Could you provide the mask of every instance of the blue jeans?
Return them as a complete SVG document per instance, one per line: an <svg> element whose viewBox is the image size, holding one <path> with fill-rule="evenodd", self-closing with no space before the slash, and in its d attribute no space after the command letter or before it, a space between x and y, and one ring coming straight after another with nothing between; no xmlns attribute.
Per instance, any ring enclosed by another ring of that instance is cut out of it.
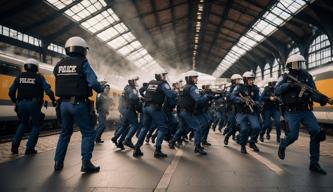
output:
<svg viewBox="0 0 333 192"><path fill-rule="evenodd" d="M73 125L74 123L79 126L82 136L81 148L81 152L82 160L88 161L92 158L92 154L94 147L94 143L96 132L94 129L89 112L89 107L87 103L83 102L76 104L72 104L69 102L62 102L60 106L62 122L62 129L59 138L57 146L54 161L64 161L70 139L73 132Z"/></svg>
<svg viewBox="0 0 333 192"><path fill-rule="evenodd" d="M226 130L227 129L228 131L226 135L226 137L228 137L229 139L230 136L235 134L237 130L236 120L235 115L236 117L236 114L230 111L227 115L228 121Z"/></svg>
<svg viewBox="0 0 333 192"><path fill-rule="evenodd" d="M262 130L261 131L262 136L266 131L267 129L267 134L269 134L272 128L272 123L271 118L273 118L276 130L277 136L278 137L280 137L281 133L281 126L280 117L280 113L278 109L266 109L268 110L264 110L263 114L264 118L264 125Z"/></svg>
<svg viewBox="0 0 333 192"><path fill-rule="evenodd" d="M96 130L96 135L95 139L96 141L101 140L101 136L104 131L106 127L105 125L106 123L106 113L101 111L102 112L98 112L98 123L99 125L97 129Z"/></svg>
<svg viewBox="0 0 333 192"><path fill-rule="evenodd" d="M202 139L202 135L203 127L201 123L202 122L204 117L201 116L203 115L195 115L189 112L185 111L181 111L179 114L179 118L184 122L185 126L194 131L194 141L196 145L200 145Z"/></svg>
<svg viewBox="0 0 333 192"><path fill-rule="evenodd" d="M314 115L312 111L293 112L289 112L285 111L285 117L288 124L289 130L288 134L285 139L281 140L280 146L285 148L291 144L298 139L299 133L300 123L302 123L308 131L310 135L310 163L318 163L320 154L320 141L315 137L319 134L320 130L320 127L315 116Z"/></svg>
<svg viewBox="0 0 333 192"><path fill-rule="evenodd" d="M135 111L127 109L124 109L120 111L123 116L122 120L121 118L120 128L117 132L115 136L118 139L121 135L121 137L118 142L121 143L125 140L126 141L130 142L132 138L136 132L139 126L137 114Z"/></svg>
<svg viewBox="0 0 333 192"><path fill-rule="evenodd" d="M41 108L39 104L37 102L29 100L22 100L17 103L18 114L20 122L20 123L16 131L16 133L13 139L13 145L17 147L19 147L22 138L24 133L24 130L28 128L29 122L30 117L31 117L32 123L32 131L28 139L28 141L26 147L27 150L31 150L34 149L37 143L38 139L40 126L41 112Z"/></svg>
<svg viewBox="0 0 333 192"><path fill-rule="evenodd" d="M149 105L143 108L144 116L143 127L141 131L137 142L135 146L137 147L141 147L144 141L145 137L147 133L152 127L152 126L156 126L158 133L156 140L156 148L161 148L161 145L163 141L164 137L167 132L167 116L163 110L159 107L154 105Z"/></svg>
<svg viewBox="0 0 333 192"><path fill-rule="evenodd" d="M202 122L203 129L202 136L202 140L203 144L205 142L207 142L208 134L209 134L210 126L212 121L212 117L210 113L208 112L206 113L204 113L202 114L204 118Z"/></svg>
<svg viewBox="0 0 333 192"><path fill-rule="evenodd" d="M247 141L249 136L251 136L250 143L255 143L259 134L260 130L260 127L258 114L254 113L237 113L236 116L236 120L237 122L240 126L240 136L239 141L240 145L246 145Z"/></svg>

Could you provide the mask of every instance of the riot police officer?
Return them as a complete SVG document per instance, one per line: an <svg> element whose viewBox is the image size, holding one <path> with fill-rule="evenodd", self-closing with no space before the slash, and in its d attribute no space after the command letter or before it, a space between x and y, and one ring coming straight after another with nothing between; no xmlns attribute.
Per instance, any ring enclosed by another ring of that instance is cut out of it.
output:
<svg viewBox="0 0 333 192"><path fill-rule="evenodd" d="M276 78L270 78L268 81L268 86L265 87L264 90L261 95L261 101L265 102L264 103L263 108L264 123L260 135L259 139L262 143L264 140L264 135L266 131L266 137L269 141L270 137L270 132L272 129L272 125L271 118L273 118L275 126L276 132L276 140L278 143L280 142L281 130L280 116L279 107L280 103L279 99L275 94L275 87L277 80Z"/></svg>
<svg viewBox="0 0 333 192"><path fill-rule="evenodd" d="M224 143L226 145L228 145L229 138L236 133L237 129L235 114L236 116L236 110L235 105L231 100L231 94L236 86L242 83L242 76L238 74L233 74L230 79L231 80L231 84L230 87L227 88L226 99L227 104L226 108L227 114L227 127L226 129L228 130L225 136Z"/></svg>
<svg viewBox="0 0 333 192"><path fill-rule="evenodd" d="M170 144L170 148L174 148L175 143L185 131L184 129L188 127L190 129L194 131L195 142L195 148L194 152L203 155L207 154L203 147L201 145L203 131L205 127L205 118L201 112L196 110L204 106L209 100L208 94L201 95L197 86L196 86L198 79L198 73L194 71L190 71L185 79L187 81L182 93L179 95L178 104L180 109L179 116L180 122L185 125L180 126L173 138Z"/></svg>
<svg viewBox="0 0 333 192"><path fill-rule="evenodd" d="M11 99L14 104L20 123L13 138L11 152L14 154L18 154L18 149L25 129L28 127L30 118L31 116L32 124L32 131L29 137L26 148L25 154L28 155L38 153L35 149L38 139L42 116L41 107L43 103L44 90L52 101L53 106L57 105L56 104L54 94L50 86L43 76L38 73L38 62L34 59L27 59L24 64L25 72L22 72L14 81L9 90L9 95Z"/></svg>
<svg viewBox="0 0 333 192"><path fill-rule="evenodd" d="M249 146L256 152L260 152L256 144L257 138L259 134L260 130L259 117L258 113L259 111L257 106L259 103L259 89L254 83L255 77L252 71L248 71L243 74L243 78L244 84L238 84L234 89L231 95L231 99L236 105L236 120L240 127L240 137L239 142L241 146L241 153L247 154L246 146L248 139L249 133L251 137L249 142Z"/></svg>
<svg viewBox="0 0 333 192"><path fill-rule="evenodd" d="M97 143L104 143L103 139L102 141L101 138L102 134L104 131L106 127L106 117L109 113L110 106L112 105L112 100L109 96L110 89L110 85L105 82L104 85L105 88L103 93L98 94L96 97L96 108L98 115L98 126L96 130L96 134L95 141Z"/></svg>
<svg viewBox="0 0 333 192"><path fill-rule="evenodd" d="M116 143L117 147L123 150L125 145L131 148L135 148L131 140L137 130L139 125L138 121L137 108L139 104L139 97L137 89L136 90L137 84L138 79L139 81L139 77L136 76L134 77L129 78L128 83L129 84L125 86L123 93L122 102L124 103L122 107L120 108L120 112L122 115L122 117L119 129L115 135L111 140L115 143ZM118 140L119 136L121 138Z"/></svg>
<svg viewBox="0 0 333 192"><path fill-rule="evenodd" d="M154 154L154 158L164 158L168 156L161 151L161 145L165 136L167 132L168 122L167 116L165 112L162 108L164 101L174 103L176 96L176 91L172 90L166 79L167 72L164 70L155 73L155 80L151 80L148 84L148 87L145 94L144 100L145 102L145 106L143 110L144 114L144 122L143 127L138 138L133 155L135 157L139 157L143 155L142 151L140 149L144 141L146 135L149 130L152 126L156 126L158 133L156 141L156 148Z"/></svg>
<svg viewBox="0 0 333 192"><path fill-rule="evenodd" d="M70 138L73 132L73 126L74 122L78 125L82 134L81 152L82 158L82 164L81 171L89 173L99 171L100 167L92 164L91 160L94 147L94 143L96 132L94 129L91 113L93 106L88 98L92 96L92 89L99 93L103 92L104 88L97 80L96 74L91 67L86 57L88 48L86 41L80 37L75 36L68 39L65 44L65 49L67 56L57 63L53 71L56 83L56 96L60 97L60 107L62 123L62 128L56 149L55 158L54 157L55 163L54 170L58 171L62 170L67 149Z"/></svg>
<svg viewBox="0 0 333 192"><path fill-rule="evenodd" d="M319 126L316 118L311 110L313 101L318 102L322 105L325 105L328 101L327 97L323 98L309 92L310 91L302 91L301 87L290 78L295 78L302 83L304 83L316 91L316 87L312 76L303 68L305 64L305 60L303 56L299 54L294 54L289 57L286 62L286 68L290 71L281 76L277 83L275 93L276 95L281 96L285 110L285 117L288 124L288 134L283 140L282 138L279 146L278 155L280 159L285 159L285 151L288 146L298 139L300 124L301 123L307 128L310 135L310 163L309 170L322 174L326 174L326 171L319 166L320 148L320 143L323 139L323 134Z"/></svg>

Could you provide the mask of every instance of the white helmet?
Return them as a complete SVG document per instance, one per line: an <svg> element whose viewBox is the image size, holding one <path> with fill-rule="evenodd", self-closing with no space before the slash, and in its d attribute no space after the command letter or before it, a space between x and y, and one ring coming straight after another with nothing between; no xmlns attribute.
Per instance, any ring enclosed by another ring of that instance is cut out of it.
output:
<svg viewBox="0 0 333 192"><path fill-rule="evenodd" d="M233 74L230 78L231 80L242 79L242 76L239 74Z"/></svg>
<svg viewBox="0 0 333 192"><path fill-rule="evenodd" d="M306 61L304 57L302 55L298 54L294 54L290 56L289 56L286 62L286 66L288 63L299 62L305 62Z"/></svg>
<svg viewBox="0 0 333 192"><path fill-rule="evenodd" d="M294 54L294 55L289 56L286 62L286 67L289 69L299 70L300 69L304 67L305 67L305 61L306 61L304 57L302 55L298 54Z"/></svg>
<svg viewBox="0 0 333 192"><path fill-rule="evenodd" d="M186 76L191 77L197 77L200 75L195 71L189 71L186 75Z"/></svg>
<svg viewBox="0 0 333 192"><path fill-rule="evenodd" d="M155 75L159 75L168 74L168 72L164 69L159 69L161 70L157 70L155 73Z"/></svg>
<svg viewBox="0 0 333 192"><path fill-rule="evenodd" d="M255 77L254 73L250 71L246 71L243 75L242 77L245 78L255 78Z"/></svg>
<svg viewBox="0 0 333 192"><path fill-rule="evenodd" d="M88 48L88 44L87 43L83 38L76 36L75 36L68 39L65 44L65 49L67 56L70 53L78 53L82 55L86 56Z"/></svg>
<svg viewBox="0 0 333 192"><path fill-rule="evenodd" d="M24 61L24 68L27 72L28 71L38 72L39 64L40 63L36 60L32 58L30 58Z"/></svg>
<svg viewBox="0 0 333 192"><path fill-rule="evenodd" d="M139 80L139 77L137 76L132 76L127 80Z"/></svg>

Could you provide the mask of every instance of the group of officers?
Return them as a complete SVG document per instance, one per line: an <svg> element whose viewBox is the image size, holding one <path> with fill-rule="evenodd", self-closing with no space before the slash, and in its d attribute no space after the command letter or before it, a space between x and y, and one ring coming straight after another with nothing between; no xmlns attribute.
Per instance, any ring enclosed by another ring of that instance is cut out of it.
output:
<svg viewBox="0 0 333 192"><path fill-rule="evenodd" d="M144 155L141 149L144 142L149 142L150 137L155 144L154 158L164 158L168 155L162 152L162 144L164 140L168 141L168 146L172 149L189 139L194 138L194 152L203 155L207 155L204 147L211 145L207 140L210 128L219 125L219 131L224 127L224 144L228 146L229 138L239 131L237 142L240 146L241 153L247 154L246 144L256 152L260 152L257 146L258 138L262 143L266 132L266 139L270 139L270 132L272 125L271 119L273 117L277 135L276 139L279 144L278 157L284 160L286 148L298 139L301 122L310 133L310 170L322 174L327 172L319 166L320 144L325 138L325 133L321 130L315 117L311 110L314 102L319 102L322 106L328 103L332 104L332 100L325 96L315 94L303 88L289 76L291 76L314 90L316 87L312 77L306 70L302 69L305 60L303 56L297 54L291 56L287 59L286 66L289 72L283 75L278 79L270 79L262 94L254 83L255 77L253 72L247 71L243 75L235 74L231 77L231 84L225 87L223 91L213 91L207 86L203 86L201 91L197 86L198 74L194 71L189 72L185 78L186 84L176 83L171 87L167 81L167 71L156 72L154 79L145 84L138 90L137 76L130 78L120 99L119 110L121 117L119 126L111 140L122 151L126 146L133 149L133 157L138 158ZM61 171L64 166L65 156L72 133L74 123L79 127L82 134L81 152L82 158L82 164L81 171L89 173L100 171L100 167L93 164L91 160L95 142L102 143L101 135L105 127L105 120L109 109L104 107L103 102L109 102L107 95L110 89L109 84L99 82L86 57L88 48L86 41L79 37L71 37L66 41L65 48L67 56L57 63L53 72L55 79L55 95L43 76L38 73L38 61L29 58L24 65L26 71L21 73L15 80L9 90L9 95L16 109L20 123L12 143L12 153L17 154L24 130L31 119L32 131L29 137L25 154L29 155L38 153L35 149L41 122L41 105L45 91L59 111L58 118L61 118L61 131L55 153L55 171ZM96 133L92 112L93 108L89 99L92 95L92 90L101 93L97 102L99 125ZM285 137L281 138L280 116L283 116L287 126L287 133ZM131 142L135 134L137 138L136 143Z"/></svg>

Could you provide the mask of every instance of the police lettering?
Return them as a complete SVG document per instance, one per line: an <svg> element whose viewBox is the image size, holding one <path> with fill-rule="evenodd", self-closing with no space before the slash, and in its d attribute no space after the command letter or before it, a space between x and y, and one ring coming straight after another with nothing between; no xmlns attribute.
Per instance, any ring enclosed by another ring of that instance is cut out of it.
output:
<svg viewBox="0 0 333 192"><path fill-rule="evenodd" d="M35 84L35 80L37 79L31 78L20 78L20 83L27 84Z"/></svg>
<svg viewBox="0 0 333 192"><path fill-rule="evenodd" d="M69 66L59 66L58 71L58 73L76 73L76 67L78 66L74 66L73 65Z"/></svg>

